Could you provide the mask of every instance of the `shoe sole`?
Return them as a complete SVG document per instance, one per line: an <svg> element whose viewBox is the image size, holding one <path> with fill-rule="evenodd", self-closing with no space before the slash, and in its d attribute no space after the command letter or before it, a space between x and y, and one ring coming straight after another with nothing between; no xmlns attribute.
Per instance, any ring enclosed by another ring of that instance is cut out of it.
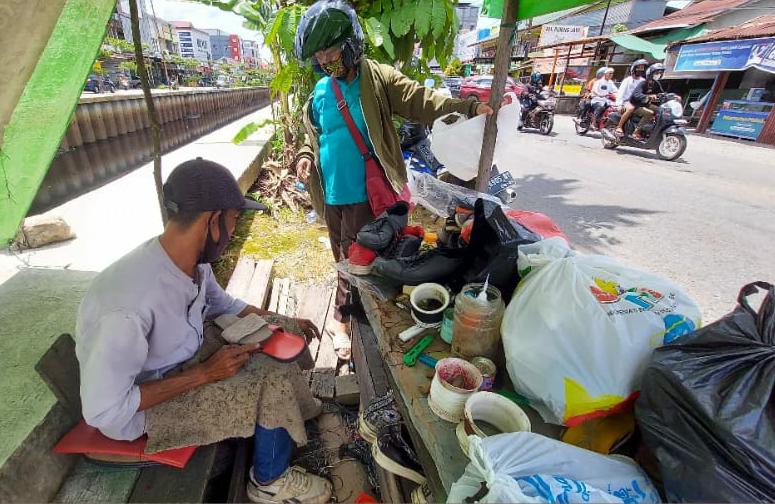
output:
<svg viewBox="0 0 775 504"><path fill-rule="evenodd" d="M411 469L405 467L395 462L391 459L380 452L376 443L372 447L372 455L376 463L381 467L391 473L412 481L421 485L426 482L426 478L421 474Z"/></svg>
<svg viewBox="0 0 775 504"><path fill-rule="evenodd" d="M361 276L366 276L371 274L373 268L373 264L365 265L355 265L349 262L348 267L348 272L354 275Z"/></svg>
<svg viewBox="0 0 775 504"><path fill-rule="evenodd" d="M360 434L363 439L372 445L376 444L377 437L376 433L370 428L366 422L362 411L358 418L358 429Z"/></svg>
<svg viewBox="0 0 775 504"><path fill-rule="evenodd" d="M270 498L264 498L260 491L255 488L250 482L248 482L246 492L249 501L258 504L282 504L291 501L288 499L281 501ZM303 501L299 499L295 499L297 502L305 504L326 504L330 501L333 494L333 489L330 481L327 488L328 494L323 494L313 499L307 499Z"/></svg>

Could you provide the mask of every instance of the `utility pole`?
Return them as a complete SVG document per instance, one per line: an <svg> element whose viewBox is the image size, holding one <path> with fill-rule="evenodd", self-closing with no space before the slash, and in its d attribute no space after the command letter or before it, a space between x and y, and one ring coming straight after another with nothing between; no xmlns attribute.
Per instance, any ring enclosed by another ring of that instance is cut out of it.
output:
<svg viewBox="0 0 775 504"><path fill-rule="evenodd" d="M512 48L511 43L512 36L511 29L517 30L517 16L519 4L519 0L504 0L504 8L501 27L498 38L494 66L494 73L489 104L494 113L486 118L476 184L476 190L485 194L491 171L497 135L497 116L503 98L507 76L510 65Z"/></svg>

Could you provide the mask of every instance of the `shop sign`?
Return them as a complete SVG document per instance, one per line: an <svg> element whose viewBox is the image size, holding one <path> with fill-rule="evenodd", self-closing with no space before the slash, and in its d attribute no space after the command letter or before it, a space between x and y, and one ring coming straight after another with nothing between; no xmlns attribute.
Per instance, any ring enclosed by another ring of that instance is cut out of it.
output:
<svg viewBox="0 0 775 504"><path fill-rule="evenodd" d="M674 69L676 72L738 71L753 67L766 72L775 73L775 38L764 38L681 45Z"/></svg>
<svg viewBox="0 0 775 504"><path fill-rule="evenodd" d="M756 112L740 110L735 110L721 109L712 124L711 132L723 135L756 140L758 137L769 115L769 112Z"/></svg>
<svg viewBox="0 0 775 504"><path fill-rule="evenodd" d="M561 25L543 25L540 36L538 46L543 46L572 41L586 38L589 27L587 26Z"/></svg>

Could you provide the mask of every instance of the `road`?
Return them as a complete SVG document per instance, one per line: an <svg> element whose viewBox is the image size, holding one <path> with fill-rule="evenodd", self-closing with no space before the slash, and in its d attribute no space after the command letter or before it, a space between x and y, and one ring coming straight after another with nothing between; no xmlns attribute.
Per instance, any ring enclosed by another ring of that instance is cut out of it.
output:
<svg viewBox="0 0 775 504"><path fill-rule="evenodd" d="M508 148L513 164L507 167L518 181L516 207L546 213L566 232L575 248L584 253L604 254L672 279L685 288L701 307L705 324L729 312L735 304L739 288L747 282L765 280L775 283L775 149L733 141L691 135L685 156L677 162L660 161L654 152L623 148L613 151L604 150L597 132L585 137L576 136L570 116L558 116L554 133L546 137L531 132L522 133Z"/></svg>

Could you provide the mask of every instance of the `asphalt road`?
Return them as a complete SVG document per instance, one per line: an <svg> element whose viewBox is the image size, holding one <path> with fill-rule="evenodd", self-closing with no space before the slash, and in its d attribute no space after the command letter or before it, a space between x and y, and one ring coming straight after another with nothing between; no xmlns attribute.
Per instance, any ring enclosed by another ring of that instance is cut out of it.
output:
<svg viewBox="0 0 775 504"><path fill-rule="evenodd" d="M604 150L597 132L585 137L576 136L570 116L557 116L554 133L545 137L535 132L522 133L509 145L511 162L508 167L518 182L516 208L545 212L566 232L575 248L581 252L603 254L672 279L684 287L699 304L703 313L703 323L708 323L729 312L735 304L739 287L751 281L764 279L775 284L775 149L740 142L690 135L686 154L677 162L661 161L654 152L623 148L612 151Z"/></svg>

